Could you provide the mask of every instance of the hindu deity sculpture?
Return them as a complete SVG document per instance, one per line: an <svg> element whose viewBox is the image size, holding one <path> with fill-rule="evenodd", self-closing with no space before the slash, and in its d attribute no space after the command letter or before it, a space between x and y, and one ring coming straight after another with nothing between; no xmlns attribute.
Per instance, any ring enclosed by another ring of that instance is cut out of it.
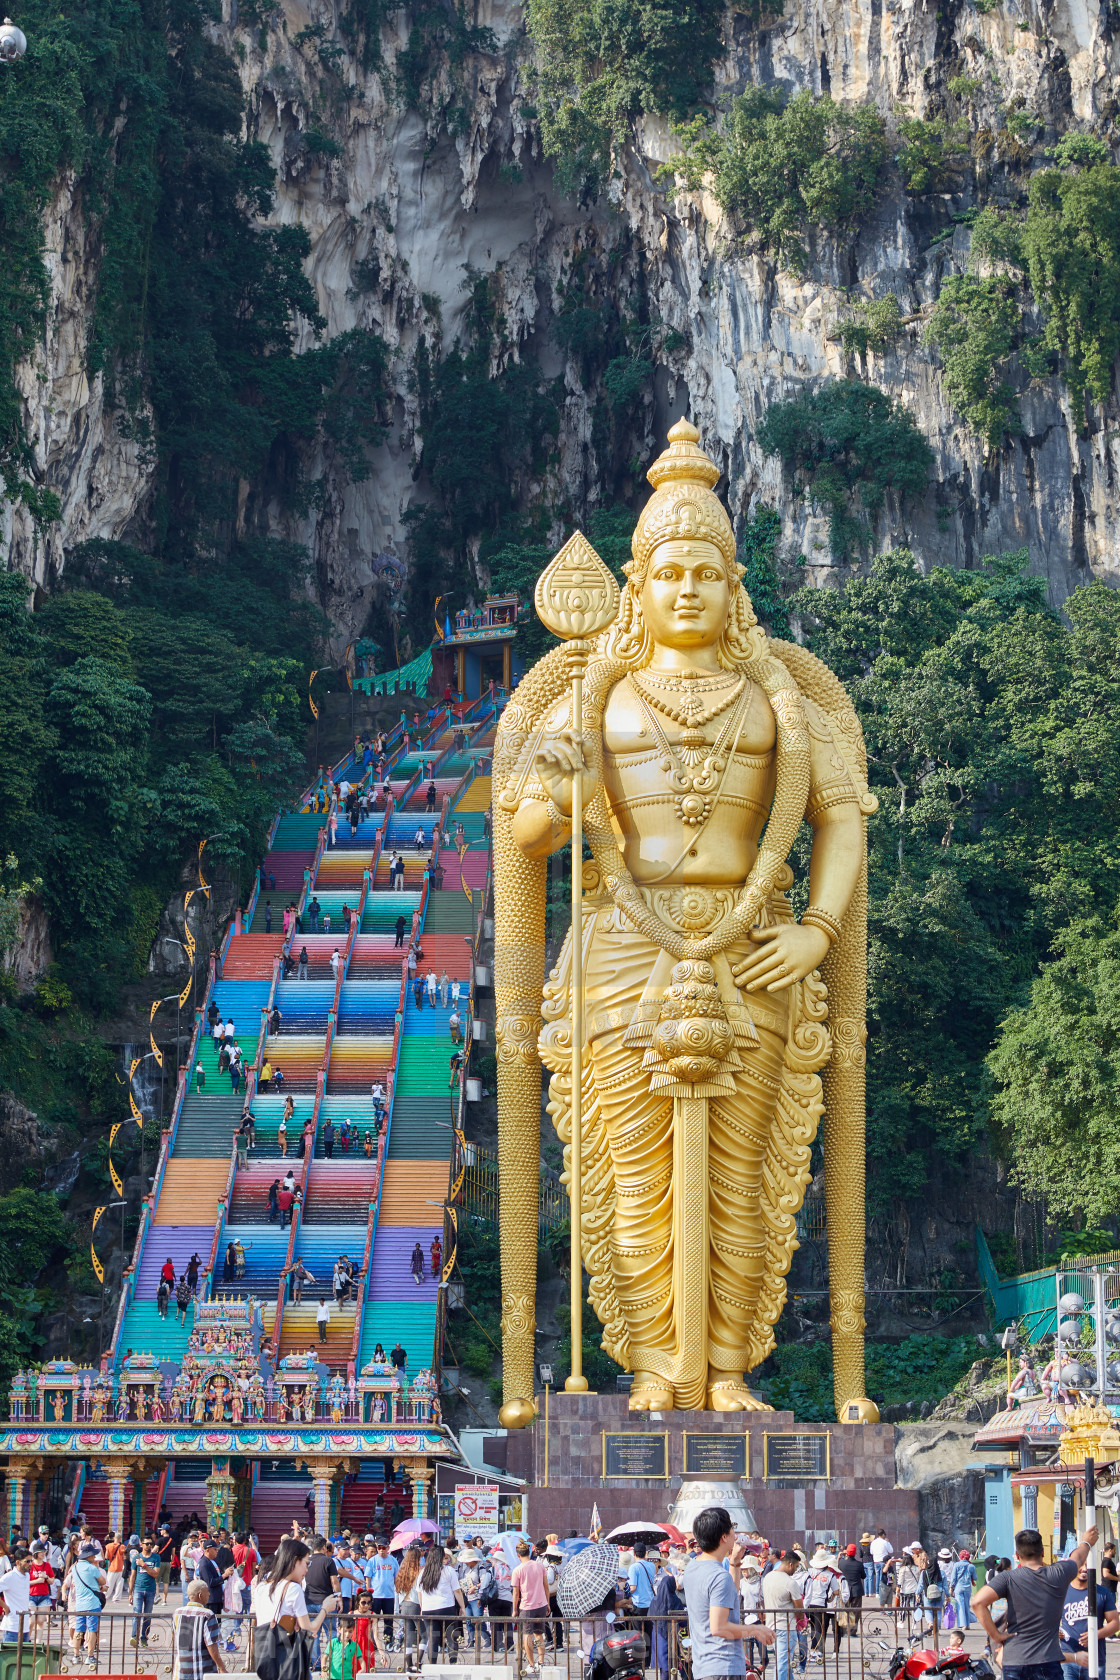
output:
<svg viewBox="0 0 1120 1680"><path fill-rule="evenodd" d="M744 1378L772 1349L818 1122L823 1114L836 1404L877 1416L864 1397L863 1328L866 817L873 810L859 721L838 679L806 649L765 635L742 585L731 522L714 492L720 470L699 447L699 431L682 420L648 475L655 491L638 519L621 593L585 539L574 537L537 586L566 591L576 632L527 673L502 717L494 763L499 1135L506 1422L524 1422L532 1390L540 1061L551 1070L549 1109L571 1165L572 1021L581 1018L582 1254L607 1351L632 1374L631 1410L758 1408ZM543 971L546 859L571 842L576 777L592 859L583 865L580 1010L573 1006L571 934L547 983ZM795 877L786 860L804 818L813 834L806 909L796 918L787 895ZM581 679L582 730L575 730L575 678ZM597 620L587 609L596 598L609 604Z"/></svg>

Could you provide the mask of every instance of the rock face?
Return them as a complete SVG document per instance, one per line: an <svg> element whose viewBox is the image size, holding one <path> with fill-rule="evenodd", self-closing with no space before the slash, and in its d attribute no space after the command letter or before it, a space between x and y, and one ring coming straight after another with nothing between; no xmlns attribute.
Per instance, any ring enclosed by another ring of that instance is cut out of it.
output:
<svg viewBox="0 0 1120 1680"><path fill-rule="evenodd" d="M236 0L226 0L218 35L239 63L250 134L267 144L279 177L274 219L305 226L313 244L307 267L332 336L356 325L377 328L392 350L398 403L389 440L376 451L368 481L344 483L328 459L318 463L324 492L306 515L269 513L275 533L305 542L340 646L363 628L371 599L371 556L408 546L403 514L430 494L420 464L414 355L421 332L450 348L464 317L466 272L496 273L510 356L535 358L548 377L563 376L562 420L550 483L523 486L525 503L542 497L580 518L606 488L592 431L593 395L547 334L559 289L582 261L622 306L640 293L685 343L661 358L634 452L649 454L669 420L687 406L727 471L729 500L737 523L762 502L782 510L784 551L804 554L815 582L834 576L825 521L783 483L777 459L762 456L753 435L767 404L833 376L854 372L901 398L935 448L935 482L921 504L884 507L873 540L881 548L909 541L925 564L972 565L982 554L1026 545L1055 602L1092 575L1120 582L1120 434L1101 411L1081 437L1059 381L1038 382L1023 395L1023 437L991 457L946 399L940 372L919 331L944 274L963 265L968 234L952 220L974 197L908 199L894 170L875 212L847 245L819 240L801 280L732 241L717 206L703 193L665 196L652 172L674 149L665 124L648 119L602 200L587 209L558 193L532 121L523 18L513 0L480 0L472 20L491 29L498 48L447 69L419 113L391 94L393 62L408 40L408 11L391 13L382 37L386 73L362 69L328 0L281 0L265 26L237 24ZM954 76L973 79L969 119L988 192L1007 200L1006 107L1031 111L1048 139L1110 113L1119 49L1106 9L1088 0L1007 0L982 12L963 0L787 0L784 14L756 25L730 10L716 91L730 95L753 79L926 116ZM85 309L96 277L75 183L64 181L50 209L47 242L54 309L40 352L20 378L43 481L62 495L63 521L42 539L19 514L11 531L12 562L41 582L52 578L77 540L124 536L142 513L154 469L106 413L100 381L84 373ZM883 355L848 356L834 332L851 300L891 293L911 321ZM310 128L328 129L342 150L330 158L306 144Z"/></svg>

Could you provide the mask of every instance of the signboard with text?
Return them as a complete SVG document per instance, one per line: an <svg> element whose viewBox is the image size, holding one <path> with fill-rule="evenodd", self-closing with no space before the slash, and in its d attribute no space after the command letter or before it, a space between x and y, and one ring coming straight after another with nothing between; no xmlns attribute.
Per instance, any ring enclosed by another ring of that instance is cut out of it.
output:
<svg viewBox="0 0 1120 1680"><path fill-rule="evenodd" d="M603 1431L603 1465L602 1474L604 1479L668 1479L668 1433L637 1432L615 1433Z"/></svg>
<svg viewBox="0 0 1120 1680"><path fill-rule="evenodd" d="M473 1536L481 1535L487 1541L495 1539L499 1532L499 1487L495 1484L477 1484L457 1487L453 1496L454 1531L461 1540L467 1534Z"/></svg>
<svg viewBox="0 0 1120 1680"><path fill-rule="evenodd" d="M826 1432L814 1433L764 1434L764 1479L797 1482L820 1479L827 1480L830 1476L830 1435Z"/></svg>
<svg viewBox="0 0 1120 1680"><path fill-rule="evenodd" d="M748 1448L746 1434L704 1434L685 1432L683 1437L684 1451L684 1474L742 1478L748 1475Z"/></svg>

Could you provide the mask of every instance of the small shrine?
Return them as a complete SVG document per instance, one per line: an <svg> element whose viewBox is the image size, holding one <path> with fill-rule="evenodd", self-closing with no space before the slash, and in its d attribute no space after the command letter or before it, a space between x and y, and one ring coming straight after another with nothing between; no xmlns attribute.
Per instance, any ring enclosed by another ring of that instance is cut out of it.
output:
<svg viewBox="0 0 1120 1680"><path fill-rule="evenodd" d="M122 1362L120 1372L115 1410L116 1421L161 1422L165 1420L164 1379L160 1365L154 1355L146 1353L129 1353Z"/></svg>
<svg viewBox="0 0 1120 1680"><path fill-rule="evenodd" d="M403 1386L400 1374L387 1359L374 1358L363 1367L357 1383L361 1421L375 1424L396 1423L403 1414L402 1393L407 1393L407 1381Z"/></svg>
<svg viewBox="0 0 1120 1680"><path fill-rule="evenodd" d="M38 1394L37 1417L40 1422L48 1421L58 1423L78 1421L82 1385L82 1374L77 1365L67 1360L53 1360L43 1365L38 1374Z"/></svg>
<svg viewBox="0 0 1120 1680"><path fill-rule="evenodd" d="M410 1384L405 1417L415 1421L437 1423L441 1421L441 1407L438 1395L438 1385L434 1373L429 1369L422 1369Z"/></svg>
<svg viewBox="0 0 1120 1680"><path fill-rule="evenodd" d="M518 594L513 592L487 596L480 607L466 607L445 616L442 634L432 646L434 691L440 694L450 685L463 700L477 699L491 682L508 691L520 675L514 649L518 618L522 611Z"/></svg>
<svg viewBox="0 0 1120 1680"><path fill-rule="evenodd" d="M321 1380L326 1370L313 1351L288 1354L279 1361L274 1378L274 1400L273 1411L276 1421L298 1423L315 1421L319 1415Z"/></svg>

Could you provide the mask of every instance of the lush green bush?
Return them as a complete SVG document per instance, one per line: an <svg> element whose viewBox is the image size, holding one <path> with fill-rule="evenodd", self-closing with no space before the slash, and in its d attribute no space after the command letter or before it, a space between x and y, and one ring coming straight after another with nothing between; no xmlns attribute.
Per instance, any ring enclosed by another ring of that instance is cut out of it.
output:
<svg viewBox="0 0 1120 1680"><path fill-rule="evenodd" d="M771 635L781 638L789 635L789 618L775 556L777 542L781 527L780 515L774 510L763 507L745 526L740 549L740 560L746 567L742 580L758 620Z"/></svg>
<svg viewBox="0 0 1120 1680"><path fill-rule="evenodd" d="M955 184L968 155L968 124L962 119L954 122L941 116L928 120L899 115L897 122L900 145L896 158L907 192L918 194L947 190Z"/></svg>
<svg viewBox="0 0 1120 1680"><path fill-rule="evenodd" d="M542 139L563 190L597 192L609 173L612 152L631 136L634 119L644 113L659 113L681 121L691 116L706 96L721 43L722 5L716 0L682 0L673 6L664 0L527 0L526 19L532 40Z"/></svg>
<svg viewBox="0 0 1120 1680"><path fill-rule="evenodd" d="M892 292L883 298L858 305L850 316L840 321L837 333L845 351L865 354L869 350L881 351L896 338L901 329L902 317L897 298Z"/></svg>
<svg viewBox="0 0 1120 1680"><path fill-rule="evenodd" d="M998 274L981 278L971 273L944 279L936 305L925 330L925 341L937 345L943 359L945 391L969 424L994 449L1001 445L1005 435L1020 430L1016 391L1005 375L1021 318L1017 284L1009 276Z"/></svg>
<svg viewBox="0 0 1120 1680"><path fill-rule="evenodd" d="M1111 394L1113 367L1120 345L1120 169L1101 162L1072 172L1049 170L1034 175L1030 181L1028 209L1022 239L1031 287L1045 315L1045 345L1061 354L1073 401L1082 405L1086 396L1102 404Z"/></svg>
<svg viewBox="0 0 1120 1680"><path fill-rule="evenodd" d="M935 1403L946 1395L984 1352L974 1336L944 1337L933 1334L914 1334L899 1341L869 1340L866 1345L867 1395L879 1405ZM806 1343L780 1344L758 1372L758 1385L765 1400L776 1409L790 1409L802 1421L834 1421L832 1347L826 1340Z"/></svg>
<svg viewBox="0 0 1120 1680"><path fill-rule="evenodd" d="M864 534L859 509L865 517L876 514L889 488L903 496L924 494L933 462L933 452L910 414L878 389L849 380L828 383L820 390L770 406L756 435L763 450L780 455L785 468L830 515L832 551L837 558L847 557Z"/></svg>
<svg viewBox="0 0 1120 1680"><path fill-rule="evenodd" d="M717 128L701 117L679 131L685 150L670 161L669 169L677 171L693 189L708 177L717 202L748 232L795 270L807 265L806 235L819 228L837 235L849 230L869 211L878 192L887 155L886 129L882 117L870 106L849 107L804 91L787 100L782 92L755 86L733 101L723 125Z"/></svg>

